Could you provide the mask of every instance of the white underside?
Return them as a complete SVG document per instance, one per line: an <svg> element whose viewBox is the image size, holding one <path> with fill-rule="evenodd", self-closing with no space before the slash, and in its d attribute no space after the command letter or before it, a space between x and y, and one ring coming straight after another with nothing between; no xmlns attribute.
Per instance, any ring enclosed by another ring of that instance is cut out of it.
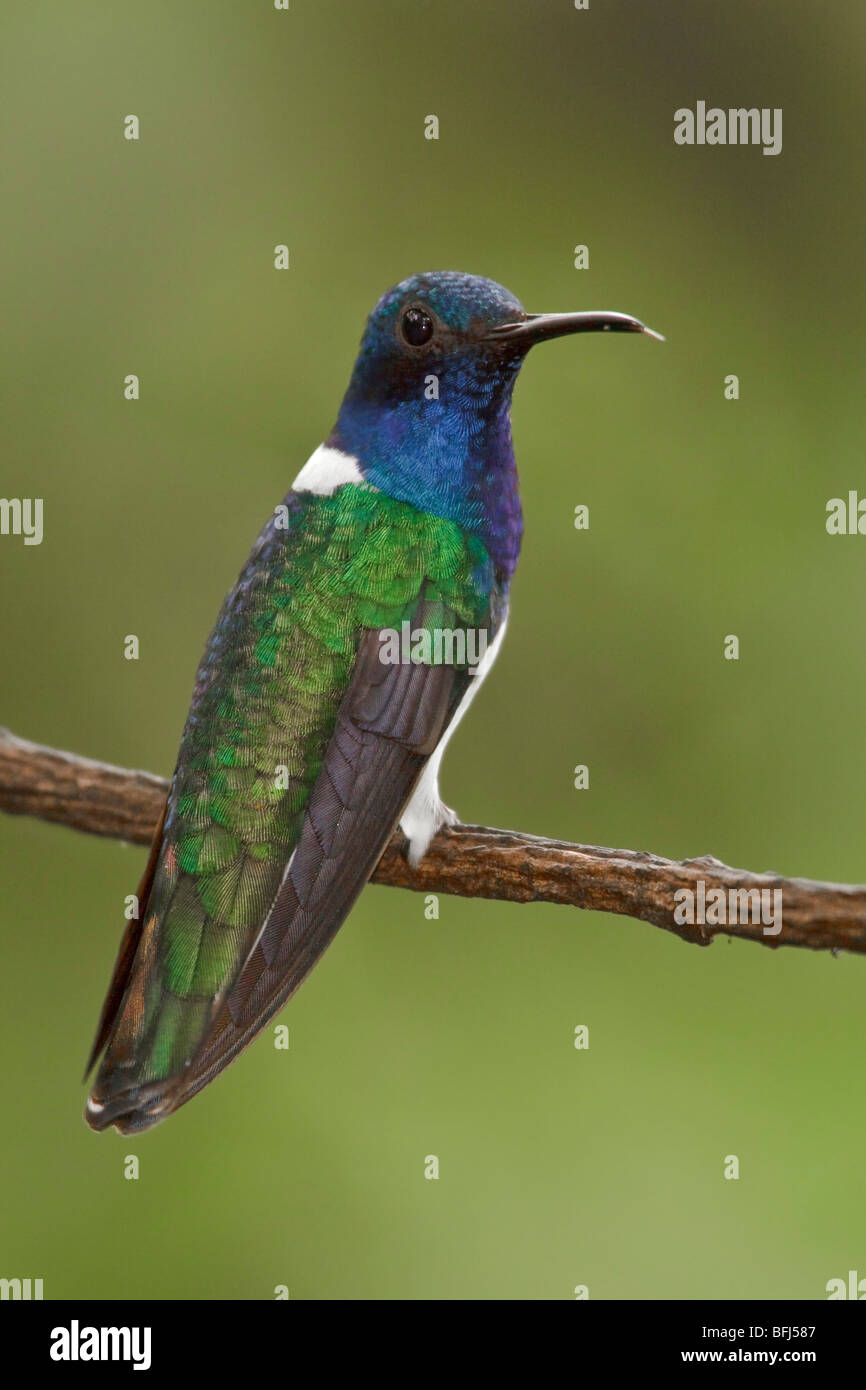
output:
<svg viewBox="0 0 866 1390"><path fill-rule="evenodd" d="M400 820L400 827L409 841L408 856L411 866L416 866L427 850L434 836L443 825L455 825L459 819L456 813L440 800L438 785L438 774L445 748L494 662L504 637L506 623L503 622L492 644L487 648L474 676L455 713L429 760Z"/></svg>
<svg viewBox="0 0 866 1390"><path fill-rule="evenodd" d="M441 801L438 788L438 774L445 748L496 658L505 632L504 621L495 639L487 649L455 714L426 765L421 777L402 815L400 826L409 841L408 858L414 867L426 852L434 836L442 826L457 824L457 814ZM365 480L355 457L323 443L315 450L294 481L293 491L329 497L344 484L363 484Z"/></svg>

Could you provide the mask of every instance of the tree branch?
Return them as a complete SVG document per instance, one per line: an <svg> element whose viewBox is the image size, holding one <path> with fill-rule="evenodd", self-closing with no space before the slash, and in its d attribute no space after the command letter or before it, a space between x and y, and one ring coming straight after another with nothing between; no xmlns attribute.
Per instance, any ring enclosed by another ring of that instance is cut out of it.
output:
<svg viewBox="0 0 866 1390"><path fill-rule="evenodd" d="M371 881L427 893L444 893L517 902L550 902L637 918L666 929L694 944L707 945L719 932L775 947L781 945L866 952L866 887L826 883L734 869L709 856L676 862L649 853L575 844L478 826L461 825L439 833L417 870L408 866L403 835L396 831ZM25 741L0 728L0 810L60 823L80 830L145 845L150 842L168 790L167 781L148 773L123 769ZM762 922L750 919L738 925L689 925L674 921L675 893L683 888L696 893L701 880L706 889L739 890L782 890L782 926L780 934L766 934Z"/></svg>

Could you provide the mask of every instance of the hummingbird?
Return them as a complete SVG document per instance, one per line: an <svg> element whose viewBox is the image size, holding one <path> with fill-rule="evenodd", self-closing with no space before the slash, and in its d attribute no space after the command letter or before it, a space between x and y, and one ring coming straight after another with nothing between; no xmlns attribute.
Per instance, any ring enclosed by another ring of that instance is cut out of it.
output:
<svg viewBox="0 0 866 1390"><path fill-rule="evenodd" d="M149 1129L192 1098L240 1053L289 999L330 944L399 824L411 864L418 864L437 831L458 819L439 797L438 777L443 751L501 648L523 528L510 418L514 382L530 347L550 339L593 330L657 335L632 316L611 312L529 314L508 290L489 279L456 272L430 272L409 277L384 294L370 314L335 427L299 472L283 501L268 519L217 619L199 666L172 782L138 895L138 915L126 925L86 1072L103 1055L84 1113L89 1126L129 1134ZM385 659L384 635L407 630L413 638L409 659Z"/></svg>

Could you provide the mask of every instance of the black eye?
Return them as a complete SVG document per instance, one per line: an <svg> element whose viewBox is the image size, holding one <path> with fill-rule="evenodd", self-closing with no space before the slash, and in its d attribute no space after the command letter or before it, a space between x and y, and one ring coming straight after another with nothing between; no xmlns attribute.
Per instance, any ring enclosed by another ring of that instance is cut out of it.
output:
<svg viewBox="0 0 866 1390"><path fill-rule="evenodd" d="M406 310L402 316L401 325L402 333L407 343L414 347L422 346L431 339L434 329L432 318L422 309L414 307Z"/></svg>

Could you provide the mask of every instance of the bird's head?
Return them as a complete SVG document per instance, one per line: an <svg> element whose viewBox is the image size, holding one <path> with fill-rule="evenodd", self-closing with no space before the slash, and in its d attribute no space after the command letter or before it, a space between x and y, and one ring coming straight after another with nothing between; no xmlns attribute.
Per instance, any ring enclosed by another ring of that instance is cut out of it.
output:
<svg viewBox="0 0 866 1390"><path fill-rule="evenodd" d="M521 304L508 290L491 280L454 272L436 272L413 276L389 290L379 301L368 318L351 385L382 407L412 399L442 400L447 390L453 407L466 409L490 401L512 382L522 356L490 336L494 329L526 318Z"/></svg>
<svg viewBox="0 0 866 1390"><path fill-rule="evenodd" d="M451 404L469 409L507 394L530 346L547 339L585 331L627 331L659 336L628 315L608 312L565 314L528 314L512 292L492 280L457 272L431 272L410 277L386 292L369 315L349 391L383 407L420 397L435 400L431 379L435 379L440 401L446 386L456 394Z"/></svg>
<svg viewBox="0 0 866 1390"><path fill-rule="evenodd" d="M389 494L468 525L488 507L497 484L511 487L513 470L509 415L512 387L527 352L537 342L578 332L607 331L655 334L634 318L619 313L528 314L514 295L493 280L456 272L432 272L411 276L385 293L369 316L352 376L330 443L356 458L367 480Z"/></svg>

